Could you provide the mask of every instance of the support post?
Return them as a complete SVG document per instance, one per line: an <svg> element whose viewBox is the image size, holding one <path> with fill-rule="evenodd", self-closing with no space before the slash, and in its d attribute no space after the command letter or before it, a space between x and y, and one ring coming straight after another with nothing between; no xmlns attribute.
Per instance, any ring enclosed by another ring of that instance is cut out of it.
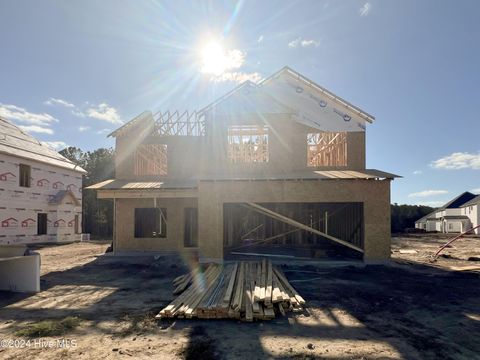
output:
<svg viewBox="0 0 480 360"><path fill-rule="evenodd" d="M113 255L117 254L116 253L116 216L117 210L116 203L116 199L117 198L113 197L113 222L112 241L112 245Z"/></svg>
<svg viewBox="0 0 480 360"><path fill-rule="evenodd" d="M325 229L325 233L328 234L328 211L325 211L324 219Z"/></svg>

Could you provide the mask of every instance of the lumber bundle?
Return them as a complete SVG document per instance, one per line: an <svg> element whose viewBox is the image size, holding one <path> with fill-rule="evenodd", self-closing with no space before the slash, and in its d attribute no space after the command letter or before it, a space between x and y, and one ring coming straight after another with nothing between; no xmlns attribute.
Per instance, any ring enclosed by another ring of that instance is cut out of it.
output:
<svg viewBox="0 0 480 360"><path fill-rule="evenodd" d="M260 320L269 320L275 318L276 314L284 315L290 311L301 311L306 302L291 285L283 273L272 265L270 261L264 260L253 262L238 262L225 265L211 264L206 267L205 271L194 274L187 274L177 277L173 282L175 295L179 294L169 305L160 311L156 318L171 318L175 317L182 318L224 319L229 318L247 321Z"/></svg>

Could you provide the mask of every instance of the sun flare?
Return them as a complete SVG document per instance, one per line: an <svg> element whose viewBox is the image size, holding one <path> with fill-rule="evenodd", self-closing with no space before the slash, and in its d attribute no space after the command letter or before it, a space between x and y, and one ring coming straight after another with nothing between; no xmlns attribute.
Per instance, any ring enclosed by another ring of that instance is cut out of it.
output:
<svg viewBox="0 0 480 360"><path fill-rule="evenodd" d="M207 74L216 76L220 76L232 70L240 68L244 62L245 57L245 53L237 49L232 49L228 50L223 47L221 43L215 41L211 41L207 43L200 49L199 56L201 64L201 72Z"/></svg>
<svg viewBox="0 0 480 360"><path fill-rule="evenodd" d="M205 45L201 51L202 72L207 74L220 75L226 71L227 67L227 58L224 50L220 44L212 41Z"/></svg>

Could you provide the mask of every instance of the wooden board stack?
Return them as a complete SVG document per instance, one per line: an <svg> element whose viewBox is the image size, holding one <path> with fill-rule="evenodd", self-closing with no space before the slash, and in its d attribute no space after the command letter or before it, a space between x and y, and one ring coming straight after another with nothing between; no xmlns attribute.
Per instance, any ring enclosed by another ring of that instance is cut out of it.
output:
<svg viewBox="0 0 480 360"><path fill-rule="evenodd" d="M271 262L264 259L263 261L251 262L238 262L225 265L210 264L205 271L194 274L185 274L173 280L175 299L157 315L157 318L170 318L174 317L183 318L230 318L248 321L259 320L269 320L275 318L276 313L284 315L289 311L300 311L306 302L290 284L283 273L278 269L272 266Z"/></svg>

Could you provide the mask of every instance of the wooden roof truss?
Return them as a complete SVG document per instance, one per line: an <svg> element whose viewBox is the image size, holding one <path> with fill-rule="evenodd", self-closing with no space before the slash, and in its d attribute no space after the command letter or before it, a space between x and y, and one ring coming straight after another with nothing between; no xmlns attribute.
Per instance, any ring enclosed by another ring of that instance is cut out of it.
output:
<svg viewBox="0 0 480 360"><path fill-rule="evenodd" d="M205 115L194 112L185 111L181 113L178 111L173 112L168 111L164 112L158 112L154 115L155 121L154 134L160 136L205 136Z"/></svg>

